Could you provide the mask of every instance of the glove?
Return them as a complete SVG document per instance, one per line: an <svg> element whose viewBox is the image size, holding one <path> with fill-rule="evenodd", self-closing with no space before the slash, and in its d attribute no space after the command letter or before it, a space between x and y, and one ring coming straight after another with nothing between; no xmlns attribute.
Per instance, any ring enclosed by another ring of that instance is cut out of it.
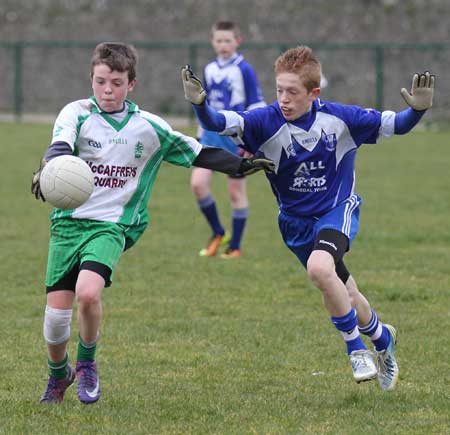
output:
<svg viewBox="0 0 450 435"><path fill-rule="evenodd" d="M46 201L41 191L40 186L40 177L42 170L46 163L46 162L43 158L40 163L39 169L33 173L31 188L31 191L37 200L41 199L41 200L45 202Z"/></svg>
<svg viewBox="0 0 450 435"><path fill-rule="evenodd" d="M412 81L411 90L410 94L405 88L401 88L401 94L407 104L413 109L417 111L421 111L426 110L432 107L432 103L434 92L435 75L431 75L429 71L426 71L422 74L414 73Z"/></svg>
<svg viewBox="0 0 450 435"><path fill-rule="evenodd" d="M191 69L189 65L187 65L182 68L181 72L183 87L184 89L185 99L196 105L200 105L204 103L207 95L203 87L201 80L198 79Z"/></svg>
<svg viewBox="0 0 450 435"><path fill-rule="evenodd" d="M243 158L238 171L238 175L243 175L245 176L250 175L263 169L266 173L274 173L275 169L275 165L273 161L265 158L253 157L255 158Z"/></svg>

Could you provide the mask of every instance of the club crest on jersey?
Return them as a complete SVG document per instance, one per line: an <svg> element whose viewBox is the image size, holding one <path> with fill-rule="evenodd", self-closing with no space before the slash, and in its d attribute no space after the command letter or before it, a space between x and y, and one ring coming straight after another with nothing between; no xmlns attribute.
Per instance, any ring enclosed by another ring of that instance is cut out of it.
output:
<svg viewBox="0 0 450 435"><path fill-rule="evenodd" d="M296 156L296 152L294 146L295 145L291 142L285 149L288 158L290 157L294 157Z"/></svg>
<svg viewBox="0 0 450 435"><path fill-rule="evenodd" d="M337 142L336 133L327 134L322 128L321 137L321 141L323 141L325 145L326 150L331 152L335 150L337 145Z"/></svg>
<svg viewBox="0 0 450 435"><path fill-rule="evenodd" d="M135 145L134 150L134 155L137 159L142 157L142 155L144 148L144 146L140 141Z"/></svg>

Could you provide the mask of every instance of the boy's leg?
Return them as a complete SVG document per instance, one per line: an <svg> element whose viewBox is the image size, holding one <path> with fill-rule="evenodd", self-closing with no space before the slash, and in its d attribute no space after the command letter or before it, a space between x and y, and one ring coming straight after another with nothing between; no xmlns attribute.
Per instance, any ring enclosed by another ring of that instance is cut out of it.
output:
<svg viewBox="0 0 450 435"><path fill-rule="evenodd" d="M41 403L55 403L63 401L65 391L73 382L75 378L75 372L70 365L67 350L67 345L70 335L70 327L72 316L72 309L74 297L74 292L70 290L58 290L47 293L47 304L45 312L43 331L44 337L47 343L48 355L49 378L46 390L41 398Z"/></svg>
<svg viewBox="0 0 450 435"><path fill-rule="evenodd" d="M322 222L312 218L298 218L280 213L278 219L279 227L285 243L288 247L297 257L306 269L313 282L322 292L325 307L331 316L331 320L335 326L341 333L345 341L352 365L354 376L357 381L372 379L376 374L376 368L370 352L365 347L359 335L356 311L352 308L347 290L337 273L336 266L344 254L348 244L346 236L339 232L333 231L327 235L339 233L336 238L328 236L315 227Z"/></svg>
<svg viewBox="0 0 450 435"><path fill-rule="evenodd" d="M80 401L87 404L96 402L101 397L101 391L95 358L96 350L96 344L102 317L102 308L101 297L103 288L110 286L112 279L112 272L126 246L125 235L121 227L114 225L100 225L100 228L94 230L93 235L82 248L79 254L81 259L80 270L75 288L78 305L78 317L80 340L78 347L78 355L76 369L78 381L77 393Z"/></svg>
<svg viewBox="0 0 450 435"><path fill-rule="evenodd" d="M76 293L78 305L79 339L76 369L78 380L77 394L80 401L87 404L96 402L101 397L101 391L95 358L97 338L99 334L99 330L102 317L101 292L109 278L112 270L100 263L90 261L82 263L76 286Z"/></svg>
<svg viewBox="0 0 450 435"><path fill-rule="evenodd" d="M360 332L370 338L374 345L377 357L378 369L378 380L382 389L386 391L391 391L395 388L399 374L399 370L395 355L395 347L397 334L396 330L393 326L381 323L376 313L370 306L367 300L359 291L353 278L350 276L346 284L350 296L354 305L358 311L358 322ZM360 318L359 312L364 313Z"/></svg>
<svg viewBox="0 0 450 435"><path fill-rule="evenodd" d="M240 178L230 177L228 179L228 188L230 196L232 211L232 236L228 247L225 253L220 257L227 259L240 257L241 253L240 247L248 216L248 201L245 178L241 177Z"/></svg>
<svg viewBox="0 0 450 435"><path fill-rule="evenodd" d="M377 370L371 353L366 348L359 334L357 312L352 306L346 287L336 272L336 263L331 253L321 249L314 249L308 260L307 267L308 275L312 281L322 292L324 304L331 317L331 321L340 332L344 339L349 357L352 365L353 374L356 381L359 382L373 379L377 374ZM323 236L319 239L326 242L325 246L337 246L339 251L339 238L331 238L327 239Z"/></svg>
<svg viewBox="0 0 450 435"><path fill-rule="evenodd" d="M211 181L213 175L213 171L203 168L193 168L191 176L191 188L197 200L200 210L205 217L212 231L212 235L206 247L199 252L199 256L215 256L219 248L224 242L225 234L225 230L220 221L215 200L210 190Z"/></svg>

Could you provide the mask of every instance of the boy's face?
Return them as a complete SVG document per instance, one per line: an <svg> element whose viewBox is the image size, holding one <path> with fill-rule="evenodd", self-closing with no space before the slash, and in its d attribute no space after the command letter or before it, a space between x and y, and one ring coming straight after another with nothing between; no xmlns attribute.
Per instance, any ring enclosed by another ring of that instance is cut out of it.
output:
<svg viewBox="0 0 450 435"><path fill-rule="evenodd" d="M289 72L281 72L276 75L276 82L277 100L283 115L286 120L291 121L295 120L300 117L311 109L312 103L320 94L320 88L314 88L310 93L304 86L298 74Z"/></svg>
<svg viewBox="0 0 450 435"><path fill-rule="evenodd" d="M129 83L128 78L128 72L111 71L111 69L105 64L94 65L92 77L92 87L95 98L101 109L106 112L111 112L121 110L128 93L134 89L136 83L136 79Z"/></svg>
<svg viewBox="0 0 450 435"><path fill-rule="evenodd" d="M225 59L229 58L235 54L241 42L241 38L236 36L234 32L229 30L217 30L213 32L211 40L212 45L218 57Z"/></svg>

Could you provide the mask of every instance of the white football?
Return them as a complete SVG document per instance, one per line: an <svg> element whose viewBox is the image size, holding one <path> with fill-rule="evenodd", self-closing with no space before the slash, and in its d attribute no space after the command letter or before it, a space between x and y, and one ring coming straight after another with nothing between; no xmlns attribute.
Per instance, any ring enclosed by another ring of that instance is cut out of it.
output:
<svg viewBox="0 0 450 435"><path fill-rule="evenodd" d="M87 201L92 193L94 186L94 176L88 164L80 158L72 155L63 155L50 160L44 167L40 176L40 189L45 199L53 206L60 209L73 209L79 207Z"/></svg>

